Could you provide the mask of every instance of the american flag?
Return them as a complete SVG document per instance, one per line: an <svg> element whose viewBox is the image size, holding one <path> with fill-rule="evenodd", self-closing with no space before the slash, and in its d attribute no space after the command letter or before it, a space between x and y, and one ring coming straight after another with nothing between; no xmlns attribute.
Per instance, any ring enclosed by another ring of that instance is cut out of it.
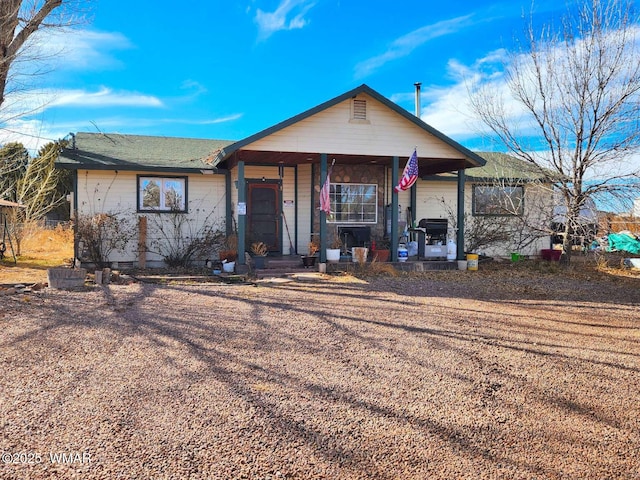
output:
<svg viewBox="0 0 640 480"><path fill-rule="evenodd" d="M320 210L325 212L327 215L331 215L330 192L330 178L332 170L333 163L328 169L325 181L321 188L320 195Z"/></svg>
<svg viewBox="0 0 640 480"><path fill-rule="evenodd" d="M395 191L398 192L406 190L410 188L416 181L418 177L418 164L417 151L415 148L413 153L409 159L404 169L403 174L398 185L395 187Z"/></svg>

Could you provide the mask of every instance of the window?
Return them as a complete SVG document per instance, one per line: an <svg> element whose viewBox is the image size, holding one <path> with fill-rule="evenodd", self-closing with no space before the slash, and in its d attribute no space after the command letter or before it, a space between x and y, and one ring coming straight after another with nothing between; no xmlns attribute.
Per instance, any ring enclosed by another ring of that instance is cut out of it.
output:
<svg viewBox="0 0 640 480"><path fill-rule="evenodd" d="M138 211L145 211L176 212L186 212L186 193L187 181L186 177L166 177L138 176Z"/></svg>
<svg viewBox="0 0 640 480"><path fill-rule="evenodd" d="M489 186L477 185L473 187L473 215L510 216L523 215L524 194L524 190L522 186Z"/></svg>
<svg viewBox="0 0 640 480"><path fill-rule="evenodd" d="M332 214L329 221L333 223L377 223L377 184L369 184L336 183L330 185L330 197Z"/></svg>

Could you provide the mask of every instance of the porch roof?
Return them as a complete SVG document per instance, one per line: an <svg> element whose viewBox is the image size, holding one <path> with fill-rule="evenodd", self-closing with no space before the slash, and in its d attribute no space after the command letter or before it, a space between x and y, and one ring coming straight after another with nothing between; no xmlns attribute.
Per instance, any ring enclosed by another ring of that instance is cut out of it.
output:
<svg viewBox="0 0 640 480"><path fill-rule="evenodd" d="M249 164L280 164L291 165L320 162L320 153L324 153L341 164L378 164L391 166L394 157L390 155L374 155L350 154L328 151L277 151L246 148L258 141L277 133L315 115L361 94L366 94L417 127L423 132L436 138L457 152L456 158L439 158L426 155L422 152L418 152L419 168L422 175L430 175L485 165L486 161L480 156L461 145L369 87L364 84L358 87L251 136L221 148L209 157L212 165L232 168L239 160ZM398 152L398 157L403 158L408 157L411 152Z"/></svg>

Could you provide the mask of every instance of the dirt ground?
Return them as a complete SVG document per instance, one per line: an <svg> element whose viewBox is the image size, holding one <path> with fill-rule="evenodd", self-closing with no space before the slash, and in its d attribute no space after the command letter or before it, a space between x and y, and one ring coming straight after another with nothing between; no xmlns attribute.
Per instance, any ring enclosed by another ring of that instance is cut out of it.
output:
<svg viewBox="0 0 640 480"><path fill-rule="evenodd" d="M268 282L257 285L192 284L159 285L139 283L88 288L74 292L52 290L0 298L0 347L4 380L0 392L0 477L10 479L40 478L347 479L503 478L518 479L639 479L640 470L640 280L595 273L572 275L513 267L450 272L359 280L348 277L329 277L313 282Z"/></svg>

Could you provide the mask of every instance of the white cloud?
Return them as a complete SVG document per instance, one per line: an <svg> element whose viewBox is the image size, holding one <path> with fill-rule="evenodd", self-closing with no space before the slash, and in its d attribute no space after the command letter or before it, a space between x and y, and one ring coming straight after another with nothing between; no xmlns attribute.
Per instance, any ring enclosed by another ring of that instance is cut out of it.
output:
<svg viewBox="0 0 640 480"><path fill-rule="evenodd" d="M259 40L265 40L274 33L278 31L285 30L299 29L304 27L309 23L305 16L310 9L315 5L315 1L305 0L282 0L274 12L266 12L260 9L257 10L255 20L259 29Z"/></svg>
<svg viewBox="0 0 640 480"><path fill-rule="evenodd" d="M472 15L466 15L424 26L413 31L398 38L392 42L384 53L358 63L355 68L355 76L358 78L366 77L387 63L397 59L405 57L409 55L416 49L431 40L442 36L458 32L461 29L473 24Z"/></svg>
<svg viewBox="0 0 640 480"><path fill-rule="evenodd" d="M22 143L33 155L41 147L48 143L63 138L71 131L63 126L59 126L53 127L48 125L40 120L34 119L27 120L19 119L15 119L4 123L0 129L0 145L12 142L17 142Z"/></svg>
<svg viewBox="0 0 640 480"><path fill-rule="evenodd" d="M113 55L112 52L134 48L131 42L122 34L118 32L104 32L92 30L75 30L59 31L51 30L46 41L46 48L54 54L61 52L64 62L60 67L65 69L76 70L97 70L118 67L122 65Z"/></svg>
<svg viewBox="0 0 640 480"><path fill-rule="evenodd" d="M98 108L103 107L120 107L124 106L129 107L154 108L163 107L162 101L154 96L141 94L136 92L129 92L125 91L117 92L103 86L101 89L95 92L90 92L83 90L67 90L56 92L49 92L52 98L48 105L50 107L77 107L77 106Z"/></svg>

